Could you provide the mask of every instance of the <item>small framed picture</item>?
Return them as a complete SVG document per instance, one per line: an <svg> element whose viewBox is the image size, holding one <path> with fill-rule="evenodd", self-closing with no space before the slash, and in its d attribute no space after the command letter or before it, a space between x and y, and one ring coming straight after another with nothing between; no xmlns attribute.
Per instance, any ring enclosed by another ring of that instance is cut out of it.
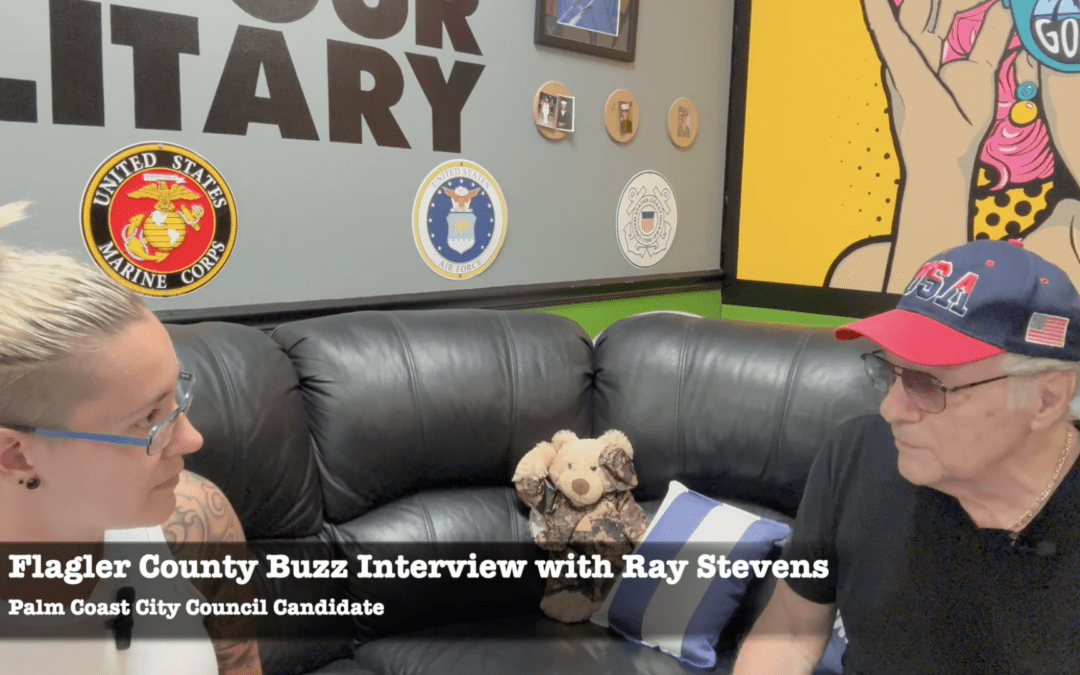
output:
<svg viewBox="0 0 1080 675"><path fill-rule="evenodd" d="M547 139L555 141L562 139L574 131L575 105L575 100L570 91L559 81L549 81L541 86L534 97L532 115L538 132Z"/></svg>
<svg viewBox="0 0 1080 675"><path fill-rule="evenodd" d="M536 18L534 43L578 51L604 57L630 62L634 61L639 0L536 0Z"/></svg>
<svg viewBox="0 0 1080 675"><path fill-rule="evenodd" d="M570 96L558 96L555 122L555 128L560 131L569 132L574 132L574 97Z"/></svg>
<svg viewBox="0 0 1080 675"><path fill-rule="evenodd" d="M559 96L541 91L538 96L538 104L536 118L536 123L541 126L552 129L556 129L556 118Z"/></svg>
<svg viewBox="0 0 1080 675"><path fill-rule="evenodd" d="M633 139L640 125L640 116L639 107L633 93L626 89L616 89L607 99L604 110L604 121L605 127L611 139L619 143L626 143Z"/></svg>

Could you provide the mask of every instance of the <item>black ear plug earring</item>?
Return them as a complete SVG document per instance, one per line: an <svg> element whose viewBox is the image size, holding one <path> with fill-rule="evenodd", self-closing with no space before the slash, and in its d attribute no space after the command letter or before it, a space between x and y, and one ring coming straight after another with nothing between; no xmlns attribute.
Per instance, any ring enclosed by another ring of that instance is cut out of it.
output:
<svg viewBox="0 0 1080 675"><path fill-rule="evenodd" d="M32 490L37 489L40 485L40 479L35 476L35 477L26 482L27 489Z"/></svg>

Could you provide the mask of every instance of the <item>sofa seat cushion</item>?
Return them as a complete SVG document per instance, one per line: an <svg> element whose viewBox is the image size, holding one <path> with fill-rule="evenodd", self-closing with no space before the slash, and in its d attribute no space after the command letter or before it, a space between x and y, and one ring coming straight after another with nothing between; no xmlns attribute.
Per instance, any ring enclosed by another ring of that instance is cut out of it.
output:
<svg viewBox="0 0 1080 675"><path fill-rule="evenodd" d="M526 675L622 675L629 673L644 675L672 675L710 673L730 674L735 654L730 651L721 653L714 669L706 670L690 667L663 653L628 642L610 631L590 623L568 625L554 621L539 613L515 617L451 624L380 639L361 645L354 654L360 672L373 672L382 675L410 675L422 673L472 673Z"/></svg>
<svg viewBox="0 0 1080 675"><path fill-rule="evenodd" d="M340 659L312 672L315 675L379 675L379 673L374 671L364 669L353 659ZM283 671L280 675L286 675Z"/></svg>

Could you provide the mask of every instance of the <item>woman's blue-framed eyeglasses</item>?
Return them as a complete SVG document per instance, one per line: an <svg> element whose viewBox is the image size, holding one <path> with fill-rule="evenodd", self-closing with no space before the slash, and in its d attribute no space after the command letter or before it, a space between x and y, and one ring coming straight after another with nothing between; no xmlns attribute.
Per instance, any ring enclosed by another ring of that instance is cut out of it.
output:
<svg viewBox="0 0 1080 675"><path fill-rule="evenodd" d="M147 438L88 433L51 429L44 429L22 424L0 424L1 425L25 433L58 438L84 440L124 445L140 446L146 448L147 454L152 456L159 454L170 441L175 424L180 415L188 412L192 402L195 377L192 373L181 372L177 383L176 394L177 407L167 416L151 428Z"/></svg>

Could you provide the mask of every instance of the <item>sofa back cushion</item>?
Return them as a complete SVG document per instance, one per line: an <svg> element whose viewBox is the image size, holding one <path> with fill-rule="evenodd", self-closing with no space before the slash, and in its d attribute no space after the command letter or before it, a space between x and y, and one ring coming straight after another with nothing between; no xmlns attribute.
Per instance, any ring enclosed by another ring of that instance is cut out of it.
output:
<svg viewBox="0 0 1080 675"><path fill-rule="evenodd" d="M797 510L812 459L831 429L845 420L876 411L881 398L866 377L859 354L869 349L865 342L841 342L832 337L832 329L784 326L706 319L681 314L663 313L632 317L613 324L599 336L595 347L596 381L593 428L598 433L613 427L626 433L635 447L634 463L639 477L638 500L662 498L670 480L678 480L692 489L722 499L741 499L765 505L793 516Z"/></svg>
<svg viewBox="0 0 1080 675"><path fill-rule="evenodd" d="M167 325L182 369L196 374L193 404L187 416L204 438L203 449L187 457L185 467L214 481L229 498L239 516L248 539L290 539L314 534L322 530L322 498L315 458L311 450L307 418L293 366L279 345L258 329L234 324L209 322L187 326Z"/></svg>
<svg viewBox="0 0 1080 675"><path fill-rule="evenodd" d="M297 557L319 556L318 536L324 531L322 494L316 458L312 450L307 415L294 368L282 348L259 329L234 324L207 322L187 326L167 325L182 369L195 373L196 381L189 419L204 438L203 449L187 457L185 467L216 482L235 508L255 556L280 542L306 542L291 550ZM304 672L349 654L352 644L350 617L317 617L308 622L326 630L323 638L295 639L290 637L284 620L273 613L256 619L265 673ZM259 565L253 583L256 596L272 602L279 598L301 601L313 597L343 598L345 589L327 584L320 585L288 579L267 579L265 565Z"/></svg>
<svg viewBox="0 0 1080 675"><path fill-rule="evenodd" d="M537 443L566 428L583 435L589 432L592 373L591 340L577 324L565 318L539 313L480 310L427 310L349 313L280 325L271 336L285 349L297 373L322 474L325 515L331 523L344 523L393 500L431 488L474 485L508 485L519 458Z"/></svg>

